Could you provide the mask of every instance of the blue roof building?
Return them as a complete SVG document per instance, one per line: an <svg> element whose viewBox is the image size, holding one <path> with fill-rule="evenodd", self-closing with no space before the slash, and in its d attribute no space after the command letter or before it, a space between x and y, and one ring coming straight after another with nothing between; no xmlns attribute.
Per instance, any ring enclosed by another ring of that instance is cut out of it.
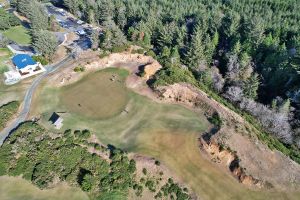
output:
<svg viewBox="0 0 300 200"><path fill-rule="evenodd" d="M12 59L12 61L17 68L20 69L26 68L26 67L31 65L35 65L37 64L29 55L25 54L19 54L15 55Z"/></svg>

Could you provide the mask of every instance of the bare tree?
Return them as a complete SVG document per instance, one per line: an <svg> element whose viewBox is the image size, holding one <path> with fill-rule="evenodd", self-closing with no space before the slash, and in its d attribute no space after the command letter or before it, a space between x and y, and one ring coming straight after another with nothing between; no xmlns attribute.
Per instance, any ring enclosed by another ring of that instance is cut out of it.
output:
<svg viewBox="0 0 300 200"><path fill-rule="evenodd" d="M237 86L232 86L228 88L226 92L223 96L229 100L233 102L237 102L241 100L243 96L243 92L241 88Z"/></svg>

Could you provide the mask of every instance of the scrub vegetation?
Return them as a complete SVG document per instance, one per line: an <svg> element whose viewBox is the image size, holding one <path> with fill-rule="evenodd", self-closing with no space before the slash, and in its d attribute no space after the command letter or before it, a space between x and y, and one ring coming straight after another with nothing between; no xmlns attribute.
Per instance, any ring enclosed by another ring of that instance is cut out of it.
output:
<svg viewBox="0 0 300 200"><path fill-rule="evenodd" d="M5 128L6 125L12 118L17 112L19 108L20 104L18 101L12 101L14 102L10 102L4 105L0 106L0 131L4 128Z"/></svg>
<svg viewBox="0 0 300 200"><path fill-rule="evenodd" d="M5 48L1 48L1 44L0 47L0 74L2 74L7 71L9 70L8 65L7 67L10 58L12 55L12 53L8 50L10 49Z"/></svg>
<svg viewBox="0 0 300 200"><path fill-rule="evenodd" d="M14 131L5 142L0 149L0 176L6 175L13 176L21 176L26 180L30 181L41 189L44 189L55 186L58 182L65 181L71 186L78 187L82 190L88 193L91 199L115 199L115 197L125 199L130 189L135 189L132 187L140 182L135 180L136 170L136 163L134 159L129 159L126 153L110 145L108 148L97 143L89 142L91 134L88 130L79 131L79 130L74 131L68 130L61 134L53 134L34 122L25 122ZM165 196L174 193L177 199L184 200L190 199L189 195L185 192L176 184L172 190L166 191ZM98 150L96 153L89 152L88 148L94 148ZM153 183L153 188L158 183ZM152 190L153 194L157 191Z"/></svg>

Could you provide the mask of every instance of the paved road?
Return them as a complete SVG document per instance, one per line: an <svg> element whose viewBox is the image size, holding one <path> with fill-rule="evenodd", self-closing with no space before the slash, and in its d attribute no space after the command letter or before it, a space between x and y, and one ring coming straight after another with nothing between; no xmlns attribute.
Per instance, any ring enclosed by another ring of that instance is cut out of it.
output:
<svg viewBox="0 0 300 200"><path fill-rule="evenodd" d="M36 89L43 79L50 74L65 66L69 62L73 60L75 54L73 53L60 62L56 64L48 66L46 72L45 72L39 76L34 80L29 88L26 93L24 98L22 110L19 114L19 116L7 127L0 133L0 146L2 145L5 140L14 129L21 123L25 121L29 113L33 95Z"/></svg>
<svg viewBox="0 0 300 200"><path fill-rule="evenodd" d="M80 24L77 23L78 19L71 17L69 13L52 5L46 5L46 10L48 14L49 15L53 15L66 32L66 33L70 32L74 32L76 34L77 31L84 30L86 33L82 35L79 35L79 39L75 41L74 41L73 45L79 47L83 50L87 50L87 49L91 48L91 42L90 35L92 32L92 27L91 27L87 24L86 23Z"/></svg>

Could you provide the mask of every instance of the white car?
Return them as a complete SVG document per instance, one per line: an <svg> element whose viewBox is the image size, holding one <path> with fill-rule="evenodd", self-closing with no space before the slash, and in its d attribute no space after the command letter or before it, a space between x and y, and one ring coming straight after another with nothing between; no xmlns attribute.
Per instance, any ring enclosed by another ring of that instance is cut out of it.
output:
<svg viewBox="0 0 300 200"><path fill-rule="evenodd" d="M83 30L79 30L75 32L79 35L85 35L87 33Z"/></svg>
<svg viewBox="0 0 300 200"><path fill-rule="evenodd" d="M82 25L84 22L80 20L77 20L77 24Z"/></svg>

